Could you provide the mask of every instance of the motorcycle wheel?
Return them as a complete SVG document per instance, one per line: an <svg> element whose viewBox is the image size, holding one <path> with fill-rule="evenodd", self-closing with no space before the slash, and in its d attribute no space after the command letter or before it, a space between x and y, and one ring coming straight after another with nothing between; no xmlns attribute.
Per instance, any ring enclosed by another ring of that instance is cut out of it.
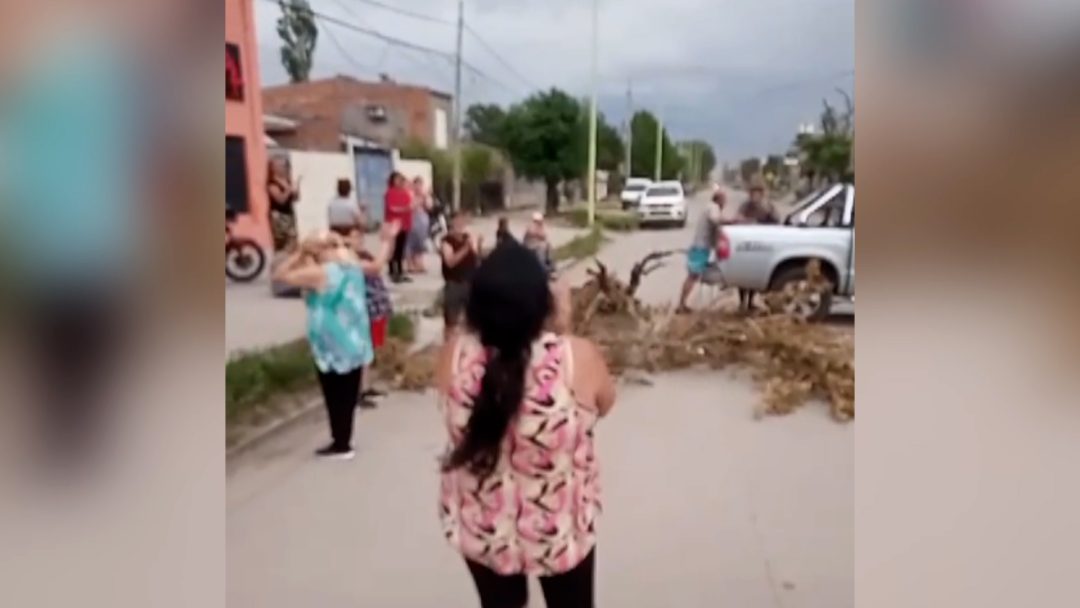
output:
<svg viewBox="0 0 1080 608"><path fill-rule="evenodd" d="M249 239L236 239L226 245L226 276L235 282L250 282L260 275L265 265L265 254L257 243Z"/></svg>

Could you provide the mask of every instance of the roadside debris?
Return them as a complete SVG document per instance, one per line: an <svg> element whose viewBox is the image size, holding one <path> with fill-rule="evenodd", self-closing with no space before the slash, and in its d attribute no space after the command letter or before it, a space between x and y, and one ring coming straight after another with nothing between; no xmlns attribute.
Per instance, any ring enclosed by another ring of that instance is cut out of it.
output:
<svg viewBox="0 0 1080 608"><path fill-rule="evenodd" d="M755 415L784 415L817 398L827 403L834 420L845 422L854 419L854 341L851 335L830 326L806 322L779 311L790 310L791 299L801 297L814 290L830 288L816 264L807 265L808 280L793 288L763 297L764 307L748 316L722 311L703 311L676 316L671 307L648 307L634 296L643 279L675 252L652 252L633 266L628 283L624 283L599 260L584 284L571 290L573 332L591 339L603 350L613 371L629 383L651 385L647 374L705 366L716 370L734 364L747 367L764 395ZM430 386L435 368L436 349L433 345L412 354L407 343L389 339L377 358L376 371L395 388L402 390L422 390Z"/></svg>

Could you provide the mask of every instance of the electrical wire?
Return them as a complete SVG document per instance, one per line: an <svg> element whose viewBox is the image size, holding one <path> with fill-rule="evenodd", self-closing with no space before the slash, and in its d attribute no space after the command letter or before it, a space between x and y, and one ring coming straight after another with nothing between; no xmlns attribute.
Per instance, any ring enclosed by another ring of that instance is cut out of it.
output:
<svg viewBox="0 0 1080 608"><path fill-rule="evenodd" d="M522 75L522 73L515 68L497 51L474 29L467 24L463 27L469 34L473 36L480 45L487 51L509 72L517 78L531 90L538 90L541 88L534 84L531 80Z"/></svg>
<svg viewBox="0 0 1080 608"><path fill-rule="evenodd" d="M426 15L399 8L376 0L348 0L350 1L373 6L399 15L427 22L448 26L455 26L456 22L448 19ZM508 63L499 52L494 49L477 31L468 24L464 24L464 29L510 73L531 89L539 89L527 78L523 76L521 72ZM480 76L495 81L489 76L485 75L474 67L468 66L472 70L476 71ZM495 82L504 88L509 89L504 83ZM337 0L343 6L346 0Z"/></svg>
<svg viewBox="0 0 1080 608"><path fill-rule="evenodd" d="M310 12L312 16L327 23L333 24L352 31L379 39L388 44L421 52L445 58L451 61L455 60L455 54L411 42L406 40L385 34L376 30L362 27L350 22L315 10L308 6L298 5L282 0L264 0L268 2L279 6L285 5ZM516 92L506 84L467 62L462 60L462 66L477 75L511 92Z"/></svg>
<svg viewBox="0 0 1080 608"><path fill-rule="evenodd" d="M369 5L400 15L423 21L451 26L456 25L454 21L447 19L422 14L403 9L375 0L349 0L351 1Z"/></svg>
<svg viewBox="0 0 1080 608"><path fill-rule="evenodd" d="M324 27L323 30L331 41L334 46L338 49L340 55L356 68L364 72L370 72L374 73L378 72L378 67L364 64L355 59L351 53L349 53L330 27ZM322 22L322 18L316 18L316 21Z"/></svg>

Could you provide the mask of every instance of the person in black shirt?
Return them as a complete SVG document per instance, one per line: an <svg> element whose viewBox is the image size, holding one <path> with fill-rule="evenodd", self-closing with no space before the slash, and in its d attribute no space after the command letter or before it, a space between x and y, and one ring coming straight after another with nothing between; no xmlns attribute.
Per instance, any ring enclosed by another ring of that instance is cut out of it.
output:
<svg viewBox="0 0 1080 608"><path fill-rule="evenodd" d="M268 163L267 182L266 188L270 204L269 214L275 254L293 250L298 243L295 206L299 197L299 178L294 185L290 178L290 169L287 158L281 157L275 157Z"/></svg>
<svg viewBox="0 0 1080 608"><path fill-rule="evenodd" d="M467 231L466 217L459 212L451 217L448 234L443 238L440 248L442 263L442 273L445 283L443 295L444 327L444 338L448 338L461 321L468 298L469 288L472 275L479 263L482 241L482 237L475 237Z"/></svg>
<svg viewBox="0 0 1080 608"><path fill-rule="evenodd" d="M749 189L749 198L738 207L738 223L751 224L774 224L779 223L779 217L773 205L767 201L765 187L762 183L755 181ZM744 312L748 312L753 306L755 291L739 288L739 309Z"/></svg>
<svg viewBox="0 0 1080 608"><path fill-rule="evenodd" d="M499 217L495 238L496 246L497 246L505 242L516 242L516 240L510 231L508 218L504 217Z"/></svg>

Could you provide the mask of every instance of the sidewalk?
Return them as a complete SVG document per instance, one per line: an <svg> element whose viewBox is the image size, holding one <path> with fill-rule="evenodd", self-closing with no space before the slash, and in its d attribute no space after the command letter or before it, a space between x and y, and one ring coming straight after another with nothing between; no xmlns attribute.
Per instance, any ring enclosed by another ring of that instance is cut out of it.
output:
<svg viewBox="0 0 1080 608"><path fill-rule="evenodd" d="M305 330L305 308L298 299L274 298L270 293L269 277L265 275L250 284L226 283L226 354L230 357L240 352L263 349L301 338ZM428 273L422 276L415 276L412 283L390 286L396 311L425 309L432 303L442 285L438 255L430 251L426 258ZM474 234L482 235L486 244L492 245L497 224L497 216L472 219L470 229ZM552 245L556 247L572 239L584 231L557 225L548 225L548 232ZM511 231L517 235L523 234L531 212L509 212Z"/></svg>

